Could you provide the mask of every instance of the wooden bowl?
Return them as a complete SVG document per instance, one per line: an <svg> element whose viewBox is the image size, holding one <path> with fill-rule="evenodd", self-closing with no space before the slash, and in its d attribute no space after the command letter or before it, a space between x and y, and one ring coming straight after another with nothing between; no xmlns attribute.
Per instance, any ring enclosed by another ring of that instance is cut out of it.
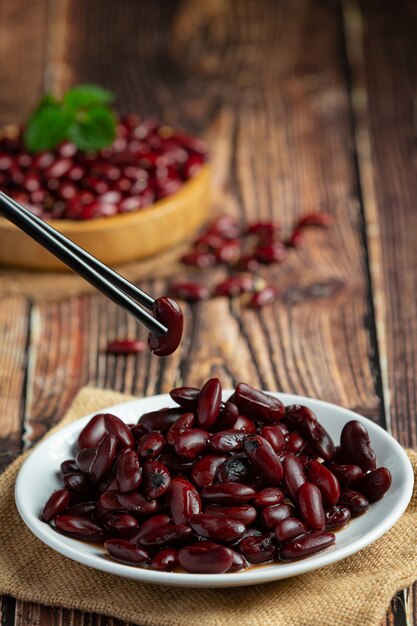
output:
<svg viewBox="0 0 417 626"><path fill-rule="evenodd" d="M80 246L108 265L116 265L143 258L161 251L183 241L199 228L208 217L210 206L210 167L206 164L197 175L188 181L176 192L144 209L130 213L84 221L64 220L52 220L51 225ZM0 264L20 268L37 270L60 271L69 270L64 264L27 235L5 219L0 218Z"/></svg>

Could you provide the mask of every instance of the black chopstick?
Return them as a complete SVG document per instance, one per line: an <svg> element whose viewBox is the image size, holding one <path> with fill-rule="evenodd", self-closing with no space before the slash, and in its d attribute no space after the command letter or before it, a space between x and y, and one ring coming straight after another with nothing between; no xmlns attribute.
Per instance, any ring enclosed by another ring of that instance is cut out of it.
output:
<svg viewBox="0 0 417 626"><path fill-rule="evenodd" d="M10 198L0 191L0 213L55 255L72 269L132 315L153 333L159 336L167 334L167 328L136 303L139 302L148 308L152 307L154 299L105 265L57 231L51 226L33 214L26 208Z"/></svg>

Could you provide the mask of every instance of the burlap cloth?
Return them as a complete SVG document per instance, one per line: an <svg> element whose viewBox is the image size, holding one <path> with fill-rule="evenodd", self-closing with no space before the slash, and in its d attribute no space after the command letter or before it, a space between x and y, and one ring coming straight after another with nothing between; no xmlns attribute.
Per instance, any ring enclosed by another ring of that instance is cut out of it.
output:
<svg viewBox="0 0 417 626"><path fill-rule="evenodd" d="M14 486L16 475L27 454L14 461L0 478L0 593L9 594L23 600L105 614L142 625L163 626L221 626L226 625L253 626L376 626L380 624L391 599L397 591L410 585L417 577L417 488L405 514L385 536L359 553L340 562L309 574L260 586L211 590L171 588L142 584L90 569L56 553L33 536L20 519L14 504ZM62 422L66 424L83 415L130 398L117 393L89 388L85 388L79 394ZM417 452L408 451L415 473L417 473Z"/></svg>

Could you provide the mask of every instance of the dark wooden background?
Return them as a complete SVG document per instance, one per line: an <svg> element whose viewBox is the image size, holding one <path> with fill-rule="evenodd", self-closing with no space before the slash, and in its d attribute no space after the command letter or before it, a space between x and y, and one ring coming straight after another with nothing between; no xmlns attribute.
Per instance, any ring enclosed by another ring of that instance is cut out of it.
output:
<svg viewBox="0 0 417 626"><path fill-rule="evenodd" d="M60 419L79 388L87 383L141 395L162 392L181 382L199 385L210 373L219 376L226 387L243 378L262 387L312 395L359 410L390 430L404 446L417 446L417 367L416 264L417 3L392 0L339 1L335 0L187 0L180 2L124 0L0 0L0 123L23 119L45 89L60 91L77 82L97 82L115 90L121 110L152 114L209 138L215 159L215 207L248 218L273 216L288 226L300 214L320 208L337 217L332 232L311 232L306 247L282 268L273 269L273 278L283 291L279 303L259 313L219 300L186 308L187 331L181 348L171 359L158 359L147 354L118 358L102 353L109 337L142 334L125 314L98 295L81 296L54 304L36 305L24 297L10 296L0 300L0 459L3 467ZM121 625L117 620L37 606L4 597L0 610L2 626ZM392 603L383 625L417 625L416 587L399 593ZM165 281L150 277L144 287L156 295L164 292Z"/></svg>

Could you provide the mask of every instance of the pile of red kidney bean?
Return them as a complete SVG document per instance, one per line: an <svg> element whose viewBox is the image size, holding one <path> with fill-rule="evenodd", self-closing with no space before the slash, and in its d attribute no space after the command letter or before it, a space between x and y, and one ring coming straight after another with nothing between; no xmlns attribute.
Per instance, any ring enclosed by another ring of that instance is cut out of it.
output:
<svg viewBox="0 0 417 626"><path fill-rule="evenodd" d="M260 308L275 301L279 294L278 289L273 285L266 282L259 272L261 267L284 262L289 248L295 248L302 245L305 229L312 227L328 227L331 223L332 217L325 213L311 213L299 219L288 236L284 236L280 225L271 221L261 221L250 223L244 228L240 228L235 219L229 215L222 215L212 222L194 241L190 250L181 257L182 264L204 271L217 265L227 265L233 274L210 289L204 282L192 280L172 282L170 286L171 295L191 302L222 296L231 298L247 294L247 306L254 308Z"/></svg>
<svg viewBox="0 0 417 626"><path fill-rule="evenodd" d="M201 389L186 387L170 390L171 397L179 405L143 414L136 425L128 425L112 414L100 414L93 417L79 434L76 457L61 464L63 487L52 494L42 510L41 519L50 524L59 532L78 539L103 543L110 558L125 563L163 571L183 570L194 573L221 573L242 571L249 565L300 559L327 549L335 543L334 531L346 525L352 517L365 513L371 503L381 498L391 486L389 469L377 466L366 428L355 419L344 426L338 448L310 409L300 405L284 406L281 401L244 383L239 383L231 397L223 403L220 380L212 377Z"/></svg>
<svg viewBox="0 0 417 626"><path fill-rule="evenodd" d="M139 210L177 191L185 181L196 175L207 159L207 148L204 142L194 137L180 133L152 118L143 119L136 115L130 115L118 121L114 143L97 152L83 152L70 142L63 142L54 150L31 154L26 151L23 140L23 130L15 126L8 126L0 136L0 189L41 217L47 219L85 220Z"/></svg>

